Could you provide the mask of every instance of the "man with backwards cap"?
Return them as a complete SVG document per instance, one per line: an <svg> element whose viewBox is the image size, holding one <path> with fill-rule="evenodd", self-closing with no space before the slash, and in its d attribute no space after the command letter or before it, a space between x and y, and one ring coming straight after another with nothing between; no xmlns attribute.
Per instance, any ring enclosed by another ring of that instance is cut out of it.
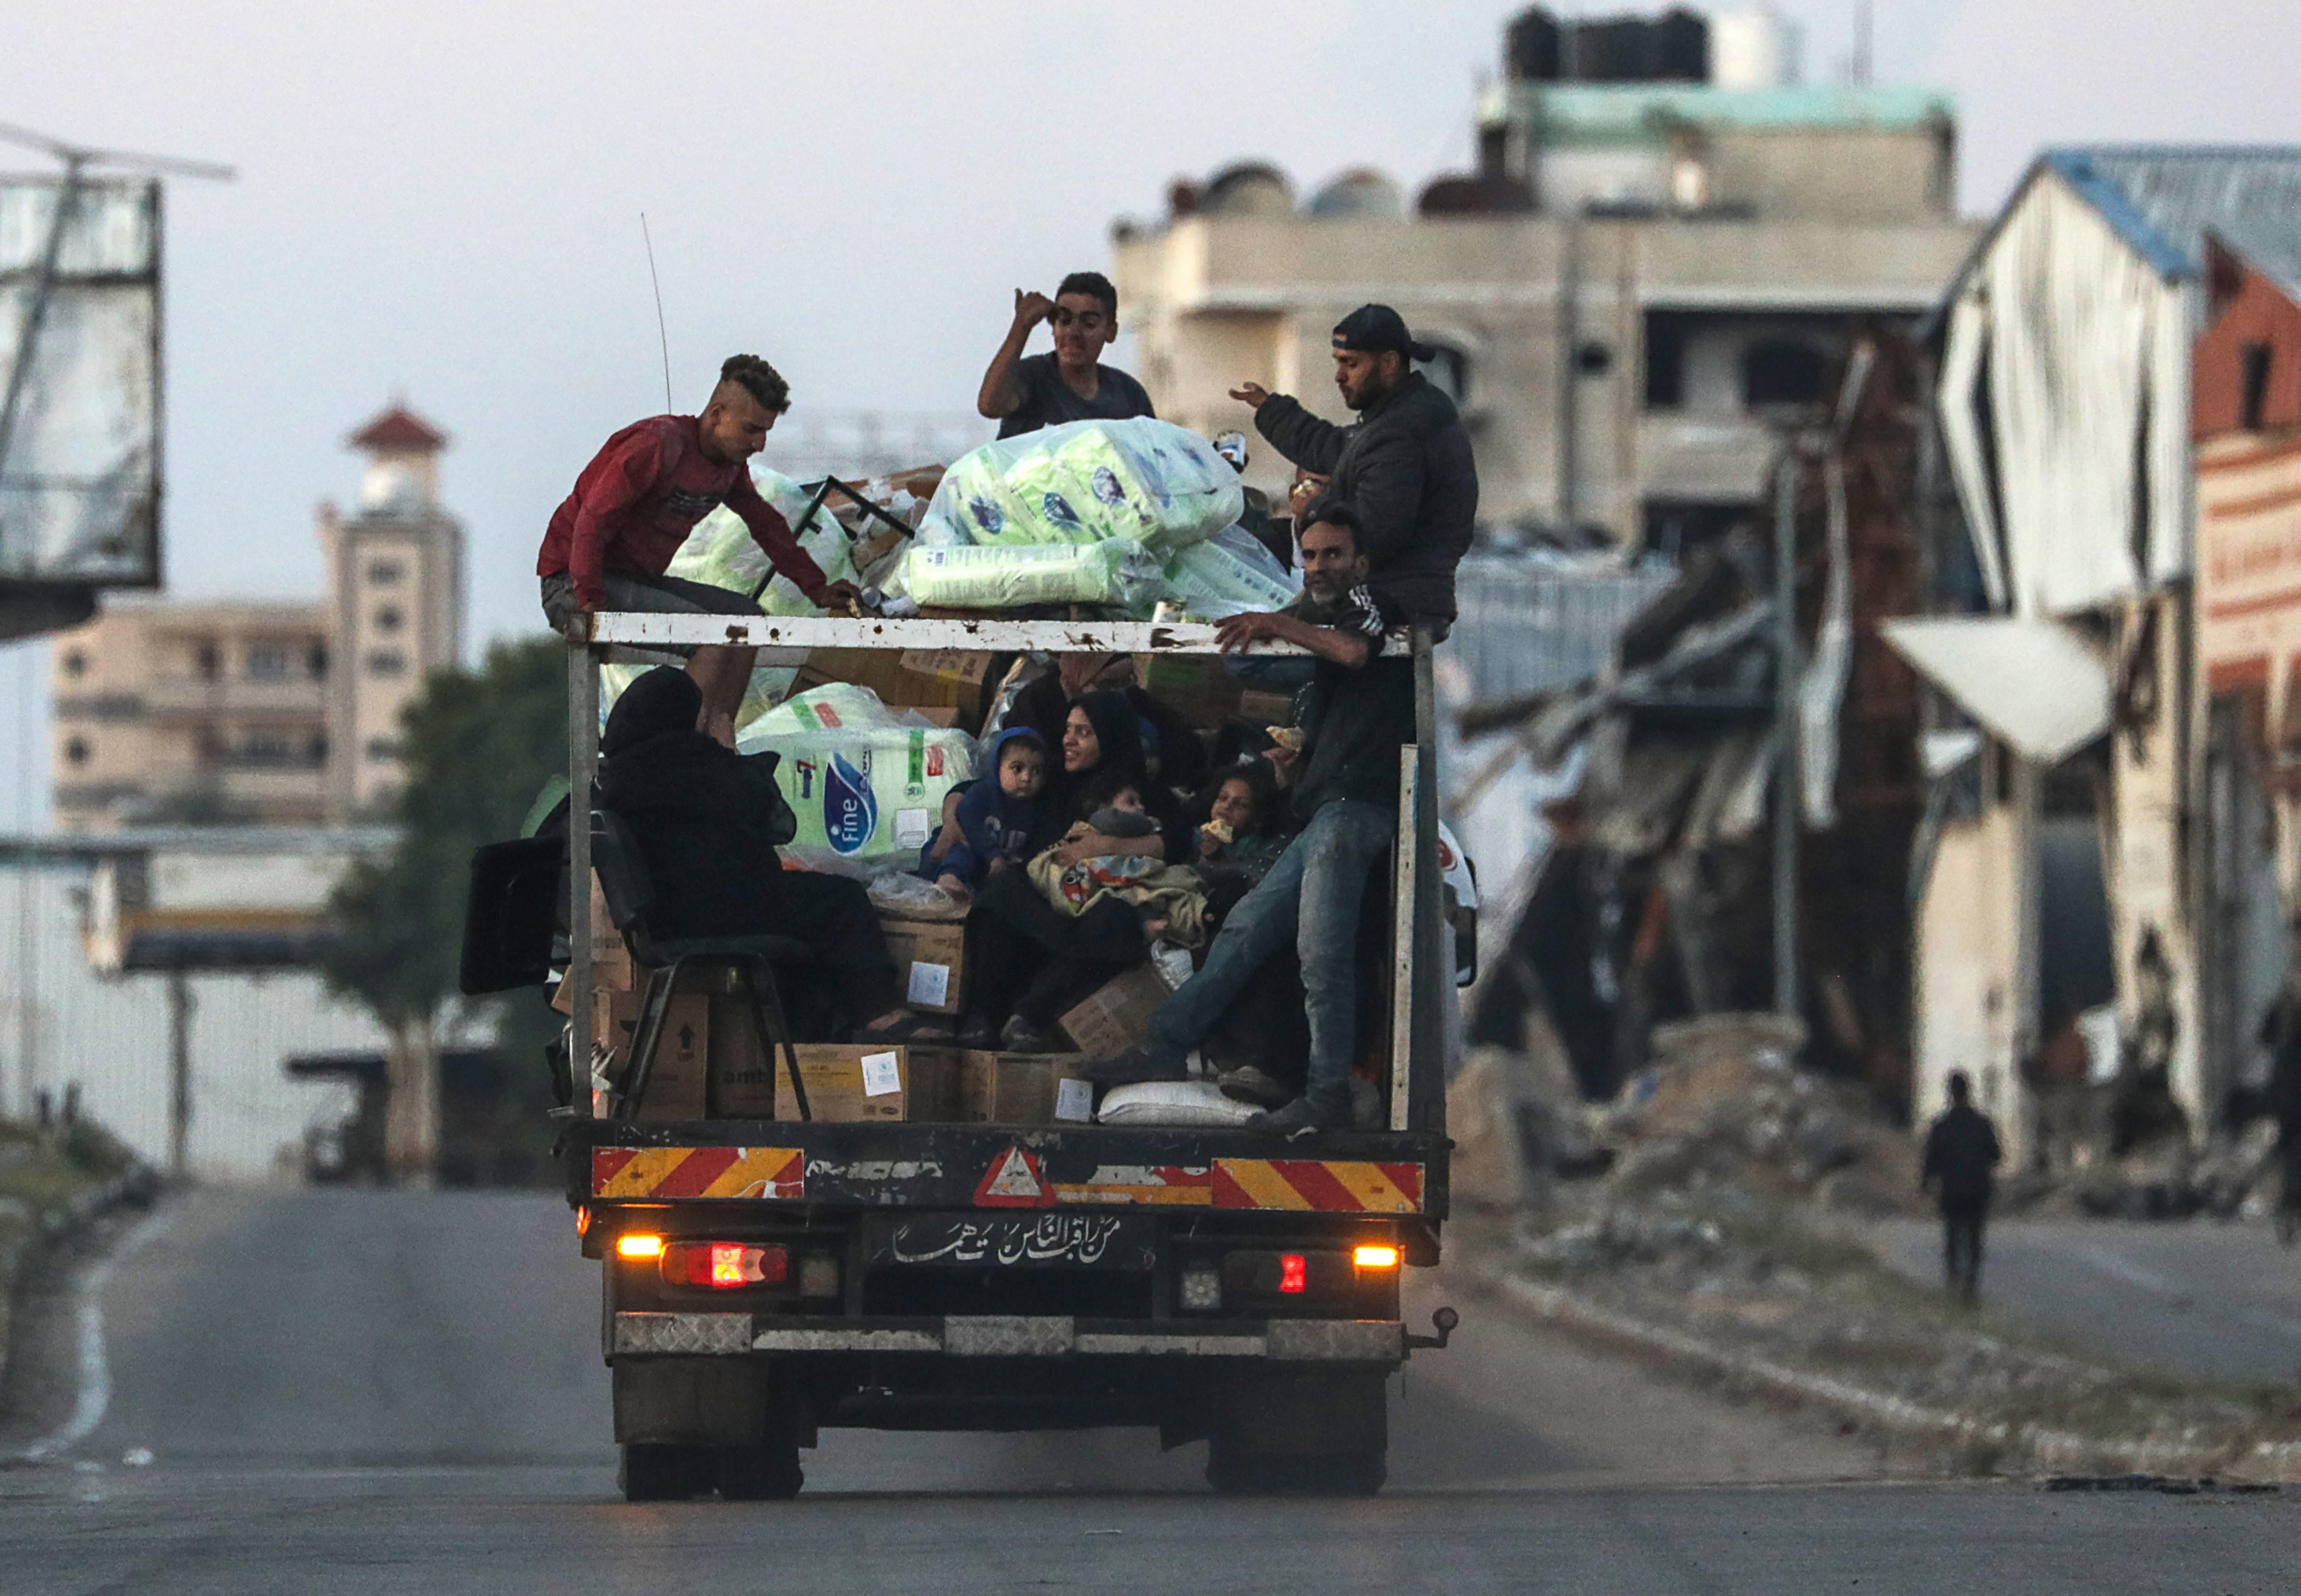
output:
<svg viewBox="0 0 2301 1596"><path fill-rule="evenodd" d="M1435 348L1413 339L1401 316L1390 306L1368 304L1336 324L1332 338L1336 384L1345 405L1359 415L1356 423L1342 428L1311 414L1298 400L1244 382L1230 396L1253 407L1257 429L1289 462L1330 480L1325 497L1348 502L1356 509L1370 571L1368 583L1388 622L1428 625L1442 638L1455 616L1454 571L1471 544L1478 490L1469 438L1453 402L1411 366L1435 356ZM1301 523L1315 520L1315 505Z"/></svg>

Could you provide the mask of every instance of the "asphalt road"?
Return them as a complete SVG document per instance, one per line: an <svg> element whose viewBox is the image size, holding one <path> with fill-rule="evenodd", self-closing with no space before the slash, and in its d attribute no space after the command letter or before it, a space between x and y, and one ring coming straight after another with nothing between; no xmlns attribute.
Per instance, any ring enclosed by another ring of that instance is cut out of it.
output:
<svg viewBox="0 0 2301 1596"><path fill-rule="evenodd" d="M615 1496L605 1380L596 1358L596 1275L576 1257L565 1210L551 1199L453 1194L206 1193L164 1212L117 1253L100 1291L102 1354L87 1364L105 1400L30 1388L38 1347L10 1373L15 1443L79 1412L87 1433L54 1457L0 1471L0 1592L447 1592L925 1590L1616 1592L2287 1591L2301 1550L2301 1497L2047 1495L2028 1486L1883 1483L1874 1453L1794 1417L1728 1406L1515 1325L1499 1308L1471 1302L1451 1351L1418 1359L1393 1395L1393 1490L1370 1502L1233 1500L1203 1492L1198 1447L1161 1456L1147 1433L945 1438L828 1433L794 1504L626 1506Z"/></svg>
<svg viewBox="0 0 2301 1596"><path fill-rule="evenodd" d="M1988 1226L1982 1285L1987 1310L2026 1320L2071 1341L2127 1362L2210 1378L2292 1383L2301 1379L2301 1251L2281 1248L2267 1222L2222 1223L2208 1220L2171 1223L2010 1220ZM1939 1225L1912 1221L1883 1225L1878 1233L1880 1256L1914 1278L1935 1283L1942 1278Z"/></svg>

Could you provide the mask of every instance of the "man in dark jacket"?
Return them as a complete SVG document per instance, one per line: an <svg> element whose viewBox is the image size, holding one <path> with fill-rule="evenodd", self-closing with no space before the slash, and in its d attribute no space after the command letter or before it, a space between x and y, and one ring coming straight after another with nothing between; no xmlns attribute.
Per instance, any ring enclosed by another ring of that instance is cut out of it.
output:
<svg viewBox="0 0 2301 1596"><path fill-rule="evenodd" d="M1360 418L1351 427L1338 427L1309 414L1299 401L1246 382L1231 394L1254 409L1257 428L1284 456L1302 469L1331 479L1326 496L1351 504L1362 525L1370 587L1389 623L1428 624L1442 637L1455 617L1454 572L1471 544L1479 489L1469 438L1453 402L1412 368L1412 361L1432 359L1436 349L1413 340L1400 315L1387 305L1368 305L1351 313L1332 332L1336 382L1345 405ZM1307 527L1315 517L1315 506L1300 520Z"/></svg>
<svg viewBox="0 0 2301 1596"><path fill-rule="evenodd" d="M1211 1033L1243 991L1291 942L1299 958L1309 1041L1306 1088L1293 1102L1248 1120L1248 1128L1292 1141L1353 1124L1359 920L1370 873L1395 840L1399 748L1415 737L1414 681L1410 661L1384 656L1385 625L1364 581L1367 564L1348 506L1330 504L1301 535L1305 597L1287 612L1234 615L1218 623L1218 640L1230 651L1265 638L1296 644L1315 657L1315 676L1301 700L1299 748L1284 742L1270 751L1303 828L1256 886L1229 911L1199 971L1153 1013L1144 1043L1076 1067L1076 1075L1103 1084L1186 1079L1185 1057Z"/></svg>
<svg viewBox="0 0 2301 1596"><path fill-rule="evenodd" d="M602 736L598 801L624 821L648 871L656 903L648 923L663 940L774 934L808 943L816 951L822 990L838 994L846 1018L858 1042L908 1040L931 1028L904 1008L893 962L863 885L846 877L783 870L775 848L792 836L796 823L775 781L776 755L740 755L695 729L702 696L690 676L666 665L640 675L617 699Z"/></svg>
<svg viewBox="0 0 2301 1596"><path fill-rule="evenodd" d="M1945 1230L1945 1274L1949 1289L1970 1305L1978 1299L1985 1223L1993 1189L1993 1172L2003 1154L1991 1120L1970 1105L1970 1079L1957 1070L1947 1077L1951 1107L1932 1123L1926 1140L1920 1184L1937 1189Z"/></svg>

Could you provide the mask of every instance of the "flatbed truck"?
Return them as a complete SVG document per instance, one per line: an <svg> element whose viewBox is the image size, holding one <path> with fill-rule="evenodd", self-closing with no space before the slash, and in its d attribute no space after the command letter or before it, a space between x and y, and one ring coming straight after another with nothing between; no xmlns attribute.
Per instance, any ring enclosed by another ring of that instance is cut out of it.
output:
<svg viewBox="0 0 2301 1596"><path fill-rule="evenodd" d="M1448 1200L1443 1056L1453 976L1443 932L1430 642L1418 633L1402 639L1416 672L1418 740L1402 752L1393 916L1393 977L1386 1126L1287 1142L1234 1128L802 1120L640 1120L615 1087L589 1094L577 1067L561 1145L583 1253L603 1266L602 1351L611 1373L623 1491L630 1500L789 1498L802 1486L801 1454L825 1427L1010 1431L1116 1425L1155 1427L1164 1446L1208 1441L1207 1477L1217 1491L1372 1493L1385 1480L1386 1378L1417 1349L1443 1347L1456 1316L1441 1308L1430 1333L1414 1333L1401 1317L1402 1268L1435 1265ZM603 664L677 644L756 647L763 663L797 663L813 648L1214 655L1215 627L1189 623L596 614L569 643L570 815L591 814ZM568 919L571 1059L592 1058L593 933L579 892ZM591 827L569 825L570 881L591 880Z"/></svg>

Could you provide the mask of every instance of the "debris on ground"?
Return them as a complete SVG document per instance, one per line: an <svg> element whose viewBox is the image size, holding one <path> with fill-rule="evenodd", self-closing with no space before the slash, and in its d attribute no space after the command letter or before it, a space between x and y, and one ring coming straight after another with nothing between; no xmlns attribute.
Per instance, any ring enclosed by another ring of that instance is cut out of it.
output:
<svg viewBox="0 0 2301 1596"><path fill-rule="evenodd" d="M1920 1190L1917 1136L1885 1115L1859 1084L1798 1070L1799 1027L1770 1015L1711 1015L1655 1028L1652 1061L1608 1104L1581 1104L1562 1065L1535 1053L1474 1049L1450 1093L1450 1126L1465 1142L1469 1207L1510 1214L1456 1223L1452 1238L1495 1277L1569 1327L1634 1324L1666 1356L1696 1348L1706 1371L1767 1370L1755 1384L1807 1393L1857 1425L1928 1437L1944 1471L2255 1475L2283 1475L2301 1429L2289 1389L2159 1376L2096 1359L1988 1311L1970 1309L1880 1264L1866 1241L1872 1219L1930 1211ZM2215 1166L2198 1160L2180 1172L2194 1186Z"/></svg>

